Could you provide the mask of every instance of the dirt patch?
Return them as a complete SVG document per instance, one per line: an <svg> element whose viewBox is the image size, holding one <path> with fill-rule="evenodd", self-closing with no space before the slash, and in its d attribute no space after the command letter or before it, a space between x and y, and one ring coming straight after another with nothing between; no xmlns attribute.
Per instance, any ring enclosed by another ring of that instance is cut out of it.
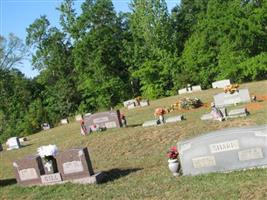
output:
<svg viewBox="0 0 267 200"><path fill-rule="evenodd" d="M249 103L251 104L246 104L246 106L245 106L248 110L249 111L255 110L259 110L263 108L263 107L264 106L259 103Z"/></svg>
<svg viewBox="0 0 267 200"><path fill-rule="evenodd" d="M257 100L262 101L267 101L267 95L256 95Z"/></svg>

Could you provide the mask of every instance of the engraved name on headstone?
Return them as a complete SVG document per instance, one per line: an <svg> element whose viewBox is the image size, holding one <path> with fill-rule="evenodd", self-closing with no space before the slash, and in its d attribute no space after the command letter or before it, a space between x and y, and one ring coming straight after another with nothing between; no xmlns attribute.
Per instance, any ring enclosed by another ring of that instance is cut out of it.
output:
<svg viewBox="0 0 267 200"><path fill-rule="evenodd" d="M217 172L229 171L259 167L267 167L267 125L241 128L230 128L212 132L189 140L178 142L177 146L180 153L180 158L182 170L184 175L195 175L204 173Z"/></svg>
<svg viewBox="0 0 267 200"><path fill-rule="evenodd" d="M61 182L62 180L60 173L52 173L54 174L42 175L41 177L41 181L43 184L56 183Z"/></svg>

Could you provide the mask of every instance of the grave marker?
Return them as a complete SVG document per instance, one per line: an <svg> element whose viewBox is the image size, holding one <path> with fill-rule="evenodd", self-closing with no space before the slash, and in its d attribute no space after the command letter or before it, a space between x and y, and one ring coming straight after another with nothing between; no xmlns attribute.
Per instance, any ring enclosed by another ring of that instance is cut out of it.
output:
<svg viewBox="0 0 267 200"><path fill-rule="evenodd" d="M23 159L14 161L13 164L15 174L18 184L23 185L31 185L40 184L41 182L40 174L41 175L45 174L44 173L44 170L40 156L30 156Z"/></svg>
<svg viewBox="0 0 267 200"><path fill-rule="evenodd" d="M9 138L6 143L7 145L7 150L19 149L21 146L19 140L19 138L17 137L11 137L13 138Z"/></svg>
<svg viewBox="0 0 267 200"><path fill-rule="evenodd" d="M67 118L63 119L60 120L62 121L60 121L62 125L67 124L69 123Z"/></svg>
<svg viewBox="0 0 267 200"><path fill-rule="evenodd" d="M117 128L122 127L122 125L120 117L120 112L118 109L116 112L112 111L97 113L93 114L89 116L85 116L84 118L84 122L87 130L89 132L91 126L96 125L100 127L101 128Z"/></svg>
<svg viewBox="0 0 267 200"><path fill-rule="evenodd" d="M171 123L178 122L183 120L183 116L181 115L176 116L169 117L166 119L166 123Z"/></svg>
<svg viewBox="0 0 267 200"><path fill-rule="evenodd" d="M56 157L57 162L58 166L58 169L63 179L64 180L68 180L86 177L94 175L94 173L89 155L87 148L79 148L75 149L70 149L63 152L60 152Z"/></svg>
<svg viewBox="0 0 267 200"><path fill-rule="evenodd" d="M182 169L184 175L194 175L213 172L219 172L237 170L259 167L267 167L267 125L253 127L224 129L219 131L215 131L189 140L178 142L177 146L180 153L180 158Z"/></svg>
<svg viewBox="0 0 267 200"><path fill-rule="evenodd" d="M141 101L140 102L140 106L142 107L149 106L149 101L147 100L143 100Z"/></svg>
<svg viewBox="0 0 267 200"><path fill-rule="evenodd" d="M75 116L75 120L78 122L80 122L83 118L81 114Z"/></svg>
<svg viewBox="0 0 267 200"><path fill-rule="evenodd" d="M178 94L183 94L188 93L187 88L183 88L183 89L178 90Z"/></svg>
<svg viewBox="0 0 267 200"><path fill-rule="evenodd" d="M232 94L226 93L220 93L214 96L214 102L216 107L221 107L238 104L239 103L244 103L251 102L251 101L248 89L240 89L239 92L236 92Z"/></svg>
<svg viewBox="0 0 267 200"><path fill-rule="evenodd" d="M151 120L149 121L145 121L142 126L145 127L154 126L158 125L158 120Z"/></svg>
<svg viewBox="0 0 267 200"><path fill-rule="evenodd" d="M217 81L212 83L212 88L223 88L231 84L229 79L225 79L227 80L223 80Z"/></svg>
<svg viewBox="0 0 267 200"><path fill-rule="evenodd" d="M195 92L202 91L202 89L200 85L196 85L198 86L192 86L192 92Z"/></svg>

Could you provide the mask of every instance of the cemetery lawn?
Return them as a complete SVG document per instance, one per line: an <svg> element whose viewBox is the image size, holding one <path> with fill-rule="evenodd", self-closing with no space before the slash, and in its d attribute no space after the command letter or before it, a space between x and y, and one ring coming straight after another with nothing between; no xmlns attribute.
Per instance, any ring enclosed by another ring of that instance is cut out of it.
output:
<svg viewBox="0 0 267 200"><path fill-rule="evenodd" d="M0 193L1 199L121 199L267 199L267 169L258 169L226 173L214 173L206 175L173 177L167 166L166 151L180 140L197 136L212 131L224 128L257 125L267 123L267 81L242 84L240 88L248 88L251 95L256 95L260 101L248 104L238 105L237 107L247 107L250 113L248 117L228 120L224 122L212 122L199 120L202 114L210 112L209 106L214 94L222 92L222 89L211 89L190 94L169 97L151 101L151 106L130 110L120 109L126 114L129 128L114 129L99 133L94 133L85 137L80 135L79 123L73 122L67 125L57 127L47 131L43 131L27 137L28 141L24 143L25 147L18 150L0 152ZM88 147L95 172L102 170L105 174L105 181L98 185L84 185L68 184L40 187L21 187L16 184L13 172L12 161L35 153L39 145L56 144L62 150L73 147ZM169 106L174 103L180 98L187 96L200 98L206 105L198 109L187 111L176 111L168 114L167 116L183 114L186 119L182 122L154 127L144 128L140 126L144 121L153 119L153 110L159 106Z"/></svg>

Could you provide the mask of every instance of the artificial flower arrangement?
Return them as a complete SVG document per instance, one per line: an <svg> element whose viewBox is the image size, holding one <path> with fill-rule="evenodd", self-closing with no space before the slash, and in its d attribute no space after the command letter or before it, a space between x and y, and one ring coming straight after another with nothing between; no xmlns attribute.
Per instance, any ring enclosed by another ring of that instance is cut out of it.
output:
<svg viewBox="0 0 267 200"><path fill-rule="evenodd" d="M171 147L170 149L167 153L167 157L172 160L173 160L177 159L179 154L177 150L176 146Z"/></svg>
<svg viewBox="0 0 267 200"><path fill-rule="evenodd" d="M58 149L56 145L45 145L47 146L42 146L37 149L38 155L43 159L47 161L50 160L55 157L58 151Z"/></svg>

